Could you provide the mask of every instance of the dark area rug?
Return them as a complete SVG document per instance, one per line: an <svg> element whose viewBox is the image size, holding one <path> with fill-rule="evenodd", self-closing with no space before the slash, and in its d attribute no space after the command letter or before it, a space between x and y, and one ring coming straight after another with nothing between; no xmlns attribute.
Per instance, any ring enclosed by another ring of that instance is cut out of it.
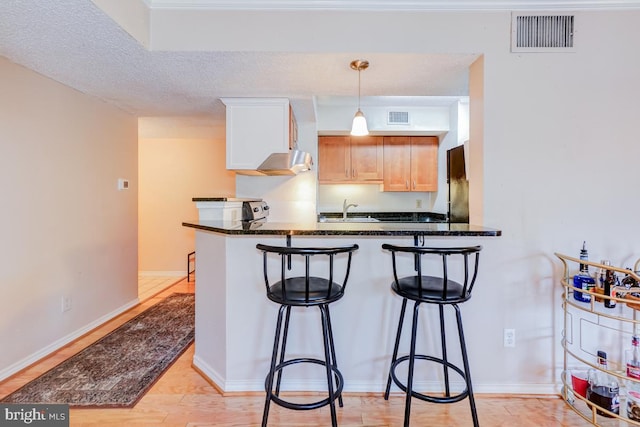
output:
<svg viewBox="0 0 640 427"><path fill-rule="evenodd" d="M72 407L92 408L125 407L132 407L156 381L162 374L184 351L194 339L195 319L194 294L180 294L176 293L144 311L109 334L1 400L2 403L21 403L68 404Z"/></svg>

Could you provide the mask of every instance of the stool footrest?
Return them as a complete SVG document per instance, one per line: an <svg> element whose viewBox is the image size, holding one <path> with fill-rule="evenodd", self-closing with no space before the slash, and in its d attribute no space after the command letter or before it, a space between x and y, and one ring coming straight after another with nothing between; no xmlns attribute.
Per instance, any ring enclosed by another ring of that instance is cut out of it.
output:
<svg viewBox="0 0 640 427"><path fill-rule="evenodd" d="M265 381L265 388L268 398L278 405L289 409L298 410L313 410L328 405L333 401L340 397L342 393L344 381L342 374L335 366L331 365L329 366L335 376L336 386L333 394L322 400L309 403L295 403L284 400L277 395L273 390L268 390L269 374ZM326 362L320 359L308 358L296 358L282 362L275 367L273 374L275 376L277 372L288 366L301 363L309 363L326 366Z"/></svg>
<svg viewBox="0 0 640 427"><path fill-rule="evenodd" d="M442 404L459 402L469 396L468 388L466 386L463 391L458 394L451 396L432 396L412 390L411 394L412 396L421 400L433 403L442 403ZM431 361L450 368L459 374L466 383L466 374L458 367L449 362L445 362L443 359L432 356L415 354L415 359ZM407 386L398 379L395 373L396 366L409 360L410 356L406 355L397 359L392 365L390 369L390 374L393 381L402 391L407 392Z"/></svg>

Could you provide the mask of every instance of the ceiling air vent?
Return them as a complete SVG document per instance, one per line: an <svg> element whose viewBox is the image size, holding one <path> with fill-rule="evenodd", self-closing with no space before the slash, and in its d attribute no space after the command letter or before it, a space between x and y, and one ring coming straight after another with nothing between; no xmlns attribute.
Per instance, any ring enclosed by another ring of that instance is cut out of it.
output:
<svg viewBox="0 0 640 427"><path fill-rule="evenodd" d="M538 12L529 14L528 13L512 13L512 25L511 52L565 52L574 50L574 32L575 15L571 14L541 14Z"/></svg>
<svg viewBox="0 0 640 427"><path fill-rule="evenodd" d="M409 124L409 115L408 111L389 111L388 113L388 117L387 124L392 125L394 124L407 125Z"/></svg>

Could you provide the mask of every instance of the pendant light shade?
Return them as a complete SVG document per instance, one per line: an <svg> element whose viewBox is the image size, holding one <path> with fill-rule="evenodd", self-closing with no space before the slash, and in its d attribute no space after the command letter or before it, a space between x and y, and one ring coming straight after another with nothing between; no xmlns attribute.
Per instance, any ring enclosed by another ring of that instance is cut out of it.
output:
<svg viewBox="0 0 640 427"><path fill-rule="evenodd" d="M350 67L354 70L358 71L358 109L354 117L352 125L351 135L356 136L361 136L368 135L369 133L365 117L360 108L360 75L361 71L367 69L369 65L369 62L365 60L355 60L350 63Z"/></svg>
<svg viewBox="0 0 640 427"><path fill-rule="evenodd" d="M366 119L359 107L352 122L351 135L356 136L363 136L368 135L369 131L368 130Z"/></svg>

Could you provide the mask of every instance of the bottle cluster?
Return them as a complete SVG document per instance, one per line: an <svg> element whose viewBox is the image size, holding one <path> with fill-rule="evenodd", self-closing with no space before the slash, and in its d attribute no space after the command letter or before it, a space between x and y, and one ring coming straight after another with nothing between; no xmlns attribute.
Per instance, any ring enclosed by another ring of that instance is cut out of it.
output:
<svg viewBox="0 0 640 427"><path fill-rule="evenodd" d="M601 350L597 351L597 369L590 369L587 376L586 394L581 395L595 405L597 414L607 417L612 417L621 413L620 400L621 393L626 396L626 416L631 420L640 421L640 335L635 324L630 349L625 351L623 366L625 370L613 375L609 370L607 353ZM629 272L620 278L612 268L609 260L600 260L600 266L594 275L589 272L587 244L585 241L580 252L580 259L579 270L573 275L573 297L576 301L591 303L593 298L595 302L602 303L606 309L613 309L623 298L629 307L640 310L640 285L631 274L632 269L628 268Z"/></svg>
<svg viewBox="0 0 640 427"><path fill-rule="evenodd" d="M611 374L609 370L606 352L599 350L597 354L597 363L598 369L591 369L588 374L588 382L585 398L596 405L596 412L600 415L607 417L614 417L610 414L620 415L620 404L621 384L617 377ZM623 381L626 389L626 414L629 419L640 422L640 337L633 334L631 348L625 351L626 369L626 376L629 380Z"/></svg>
<svg viewBox="0 0 640 427"><path fill-rule="evenodd" d="M597 302L603 303L605 308L615 308L617 304L616 298L626 298L630 300L638 300L637 306L631 302L632 308L640 309L640 292L632 292L630 288L637 288L639 285L633 276L626 273L621 281L614 270L605 267L612 265L609 260L603 260L599 263L604 266L599 268L595 275L590 274L588 263L580 263L579 271L573 276L573 284L574 288L573 295L574 299L581 302L590 303L592 298ZM588 261L588 252L586 248L586 242L584 242L580 253L580 261ZM632 271L630 267L628 271Z"/></svg>

